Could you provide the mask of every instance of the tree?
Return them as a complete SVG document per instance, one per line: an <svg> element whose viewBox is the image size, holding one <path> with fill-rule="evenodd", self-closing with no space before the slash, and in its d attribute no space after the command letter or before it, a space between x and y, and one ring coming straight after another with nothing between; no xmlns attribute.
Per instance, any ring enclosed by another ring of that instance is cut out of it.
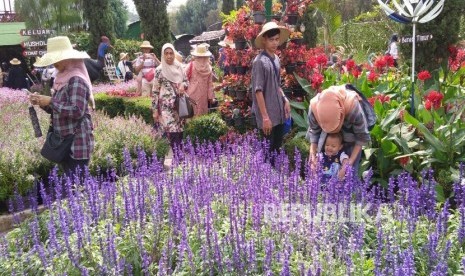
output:
<svg viewBox="0 0 465 276"><path fill-rule="evenodd" d="M209 25L207 21L209 17L209 12L217 9L217 2L214 0L187 0L186 4L181 6L180 7L176 16L176 20L179 31L182 33L199 34L206 30Z"/></svg>
<svg viewBox="0 0 465 276"><path fill-rule="evenodd" d="M15 10L25 22L28 28L50 28L54 29L59 33L66 32L73 29L81 27L83 22L82 15L81 0L75 0L15 0Z"/></svg>
<svg viewBox="0 0 465 276"><path fill-rule="evenodd" d="M167 6L170 0L134 0L135 5L141 21L141 30L144 35L144 39L150 41L154 48L154 53L159 54L161 50L163 44L171 41L169 23L168 15L167 10Z"/></svg>
<svg viewBox="0 0 465 276"><path fill-rule="evenodd" d="M315 10L316 9L310 6L309 6L306 10L302 18L302 19L301 23L304 25L305 29L303 33L303 37L306 45L307 44L310 48L316 47L317 41L317 27L314 16Z"/></svg>
<svg viewBox="0 0 465 276"><path fill-rule="evenodd" d="M231 10L234 10L234 0L223 0L222 8L222 12L225 14L229 14Z"/></svg>
<svg viewBox="0 0 465 276"><path fill-rule="evenodd" d="M122 0L111 0L110 4L112 12L113 19L114 21L115 31L116 37L121 38L124 36L127 29L128 13L128 11L127 7Z"/></svg>
<svg viewBox="0 0 465 276"><path fill-rule="evenodd" d="M442 62L447 62L449 55L448 47L459 41L460 23L460 18L465 11L465 7L462 0L447 0L445 2L443 10L440 15L428 23L422 24L417 24L417 34L432 34L433 36L432 40L417 43L416 48L416 64L417 72L421 70L433 70L438 68ZM409 42L408 44L401 44L401 52L405 62L411 64L412 46ZM412 26L409 24L403 26L400 33L402 35L411 36L412 32Z"/></svg>
<svg viewBox="0 0 465 276"><path fill-rule="evenodd" d="M84 16L88 23L88 27L90 34L90 55L94 56L96 54L98 46L101 36L106 35L110 40L114 42L115 34L113 15L110 4L111 0L94 0L92 1L83 1L84 12Z"/></svg>
<svg viewBox="0 0 465 276"><path fill-rule="evenodd" d="M342 22L342 18L336 7L334 2L330 0L316 0L311 6L316 9L316 14L321 18L323 25L323 29L325 50L328 55L328 47L332 42L332 36L340 26Z"/></svg>

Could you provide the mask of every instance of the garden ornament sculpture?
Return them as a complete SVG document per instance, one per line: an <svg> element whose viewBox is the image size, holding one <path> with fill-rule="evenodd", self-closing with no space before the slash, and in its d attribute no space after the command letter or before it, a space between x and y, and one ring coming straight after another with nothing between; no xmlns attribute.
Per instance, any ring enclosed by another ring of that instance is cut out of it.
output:
<svg viewBox="0 0 465 276"><path fill-rule="evenodd" d="M379 5L391 19L397 22L405 24L411 23L413 25L412 38L412 58L411 81L411 113L414 117L414 90L415 64L416 30L416 24L429 22L438 16L442 12L445 0L400 0L403 4L401 5L398 0L378 0ZM391 2L397 11L393 10L389 4Z"/></svg>

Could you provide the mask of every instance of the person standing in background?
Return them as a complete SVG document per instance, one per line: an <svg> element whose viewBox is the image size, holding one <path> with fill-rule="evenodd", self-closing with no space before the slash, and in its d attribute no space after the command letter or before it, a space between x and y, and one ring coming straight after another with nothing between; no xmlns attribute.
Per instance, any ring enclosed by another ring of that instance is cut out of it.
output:
<svg viewBox="0 0 465 276"><path fill-rule="evenodd" d="M397 34L393 34L391 37L389 44L388 49L386 53L393 57L394 61L394 66L397 67L398 67L398 44L397 46L398 40L398 36Z"/></svg>
<svg viewBox="0 0 465 276"><path fill-rule="evenodd" d="M21 61L16 58L13 58L10 62L11 66L8 73L8 78L5 84L5 87L8 87L12 89L22 89L24 88L29 89L29 86L26 74L21 66Z"/></svg>
<svg viewBox="0 0 465 276"><path fill-rule="evenodd" d="M155 68L160 65L160 62L154 53L150 53L153 48L149 41L144 41L140 46L142 53L136 61L135 66L135 72L142 78L142 82L141 91L142 96L150 96L152 90L153 84L153 80L155 72Z"/></svg>
<svg viewBox="0 0 465 276"><path fill-rule="evenodd" d="M122 78L124 78L125 83L126 82L133 79L133 73L131 69L132 67L132 62L128 60L129 58L128 53L120 53L120 60L117 67Z"/></svg>
<svg viewBox="0 0 465 276"><path fill-rule="evenodd" d="M194 105L194 116L200 116L208 113L208 104L215 102L215 97L213 89L213 77L212 68L210 64L209 59L212 54L208 49L208 44L200 44L195 47L191 54L194 58L194 60L190 62L186 69L186 73L189 84L187 92L188 96L195 101L196 105Z"/></svg>

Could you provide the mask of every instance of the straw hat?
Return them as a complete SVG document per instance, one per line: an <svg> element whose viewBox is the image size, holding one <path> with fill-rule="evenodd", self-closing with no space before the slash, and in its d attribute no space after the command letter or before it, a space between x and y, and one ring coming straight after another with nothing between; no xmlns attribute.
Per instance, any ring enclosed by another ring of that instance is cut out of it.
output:
<svg viewBox="0 0 465 276"><path fill-rule="evenodd" d="M154 48L150 43L149 41L143 41L141 45L140 44L140 48L148 48L152 49Z"/></svg>
<svg viewBox="0 0 465 276"><path fill-rule="evenodd" d="M16 58L12 58L14 59L10 60L10 64L14 65L18 65L21 64L21 61Z"/></svg>
<svg viewBox="0 0 465 276"><path fill-rule="evenodd" d="M125 59L128 55L128 53L126 53L122 52L121 54L120 52L119 59L121 60Z"/></svg>
<svg viewBox="0 0 465 276"><path fill-rule="evenodd" d="M234 42L230 40L225 37L222 41L218 42L218 45L222 47L226 47L227 46L234 49L235 47L235 46Z"/></svg>
<svg viewBox="0 0 465 276"><path fill-rule="evenodd" d="M74 50L68 37L64 36L56 36L58 37L49 38L47 41L47 51L45 55L38 61L34 62L34 66L39 67L44 67L58 62L63 60L72 59L86 59L91 57L85 52Z"/></svg>
<svg viewBox="0 0 465 276"><path fill-rule="evenodd" d="M265 24L264 24L261 31L258 35L255 40L255 44L257 48L263 49L264 48L263 41L263 34L270 30L275 29L279 29L280 31L280 36L279 45L280 45L287 41L289 37L290 33L290 30L283 26L279 26L276 22L272 21Z"/></svg>
<svg viewBox="0 0 465 276"><path fill-rule="evenodd" d="M212 54L208 49L209 45L205 43L200 44L195 46L194 44L192 47L195 48L191 51L191 55L197 57L208 57L212 55Z"/></svg>

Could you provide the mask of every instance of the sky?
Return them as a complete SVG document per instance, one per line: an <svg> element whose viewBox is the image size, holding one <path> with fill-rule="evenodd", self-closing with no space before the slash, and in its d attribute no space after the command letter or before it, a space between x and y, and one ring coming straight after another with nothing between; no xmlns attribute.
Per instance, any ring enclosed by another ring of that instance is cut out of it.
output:
<svg viewBox="0 0 465 276"><path fill-rule="evenodd" d="M175 9L181 5L185 4L187 0L171 0L168 6L168 11L171 11ZM124 0L125 3L128 7L129 11L134 12L132 13L137 13L135 8L133 0Z"/></svg>

